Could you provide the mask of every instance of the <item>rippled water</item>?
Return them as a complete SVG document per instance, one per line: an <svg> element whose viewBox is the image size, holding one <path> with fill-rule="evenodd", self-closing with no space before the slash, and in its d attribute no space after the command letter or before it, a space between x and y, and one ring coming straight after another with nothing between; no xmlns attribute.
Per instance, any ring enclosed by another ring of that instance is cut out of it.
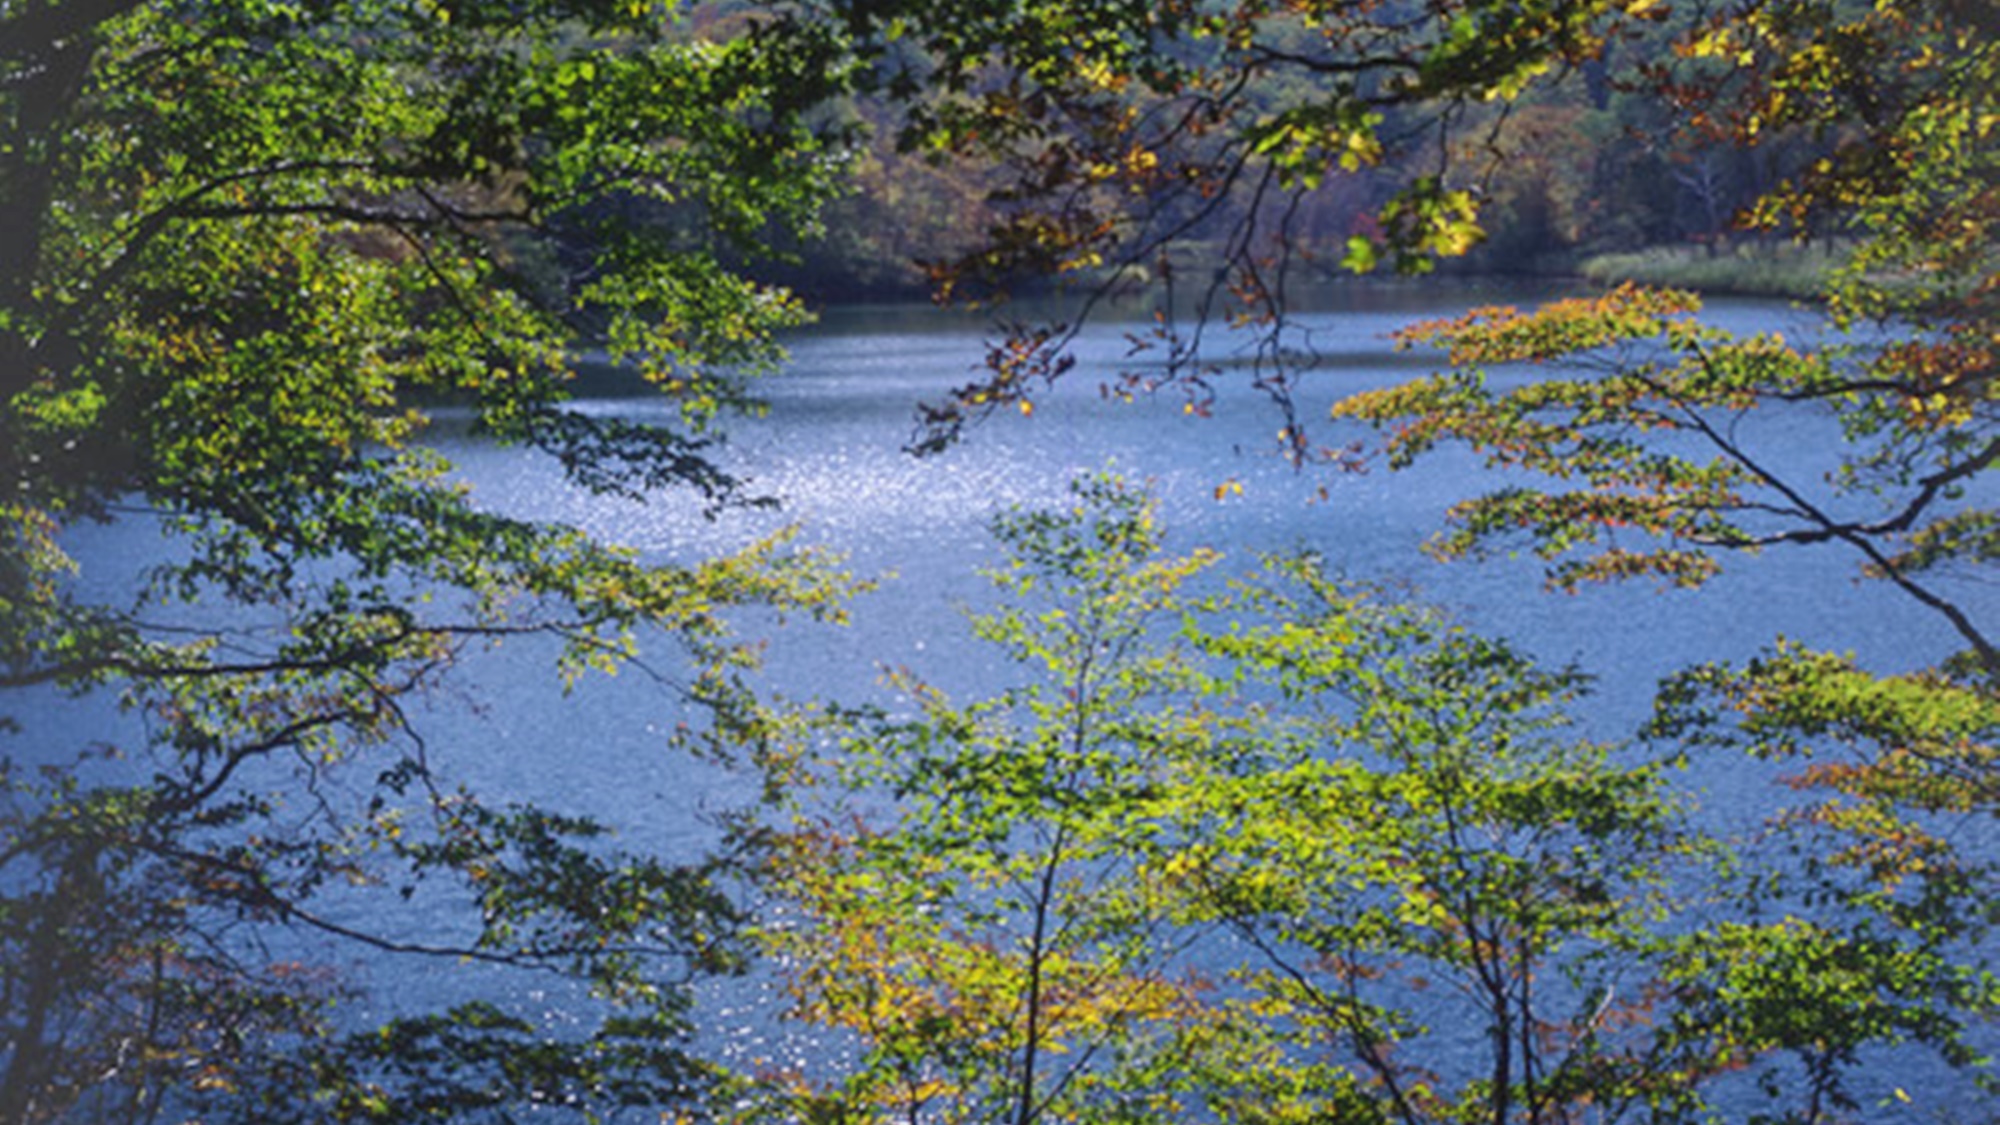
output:
<svg viewBox="0 0 2000 1125"><path fill-rule="evenodd" d="M1888 590L1852 582L1852 561L1833 551L1783 551L1737 561L1725 577L1701 593L1661 592L1644 583L1565 596L1543 594L1533 560L1441 565L1420 553L1450 504L1484 485L1482 470L1467 457L1447 452L1409 472L1294 471L1275 454L1276 413L1255 392L1225 383L1212 417L1189 417L1172 394L1123 405L1098 394L1126 358L1122 326L1103 325L1081 338L1078 368L1056 394L1039 399L1032 417L998 416L947 453L923 460L907 455L913 404L965 379L980 357L983 322L960 315L916 316L909 310L840 310L794 342L791 368L764 384L770 416L735 426L723 459L785 505L780 513L735 512L711 522L688 499L664 498L644 504L602 500L563 488L553 468L512 452L461 441L447 447L481 500L510 511L571 521L599 535L668 557L693 557L796 521L807 540L847 551L857 571L897 575L877 598L860 605L850 639L831 642L830 657L869 652L872 660L901 660L920 646L948 665L933 643L954 635L953 601L978 589L972 570L991 554L984 523L1001 506L1052 502L1074 475L1110 466L1159 490L1179 545L1211 545L1246 556L1263 548L1311 547L1349 575L1399 580L1555 661L1577 660L1603 677L1607 714L1628 726L1656 677L1693 659L1746 655L1780 635L1833 648L1857 648L1880 667L1927 664L1952 646L1948 631ZM1448 313L1496 294L1423 291L1387 308L1324 312L1305 319L1324 362L1308 377L1302 414L1318 420L1340 395L1424 374L1423 357L1392 351L1387 334L1417 316ZM1820 471L1838 437L1824 419L1803 412L1758 420L1757 448L1776 463ZM1811 329L1811 317L1778 303L1724 302L1711 307L1711 318L1730 327ZM597 397L582 408L639 417L665 409L657 401ZM1366 435L1364 428L1321 421L1316 436L1330 446ZM1242 487L1218 500L1217 486L1233 481Z"/></svg>
<svg viewBox="0 0 2000 1125"><path fill-rule="evenodd" d="M1532 560L1440 565L1420 553L1450 504L1487 483L1474 461L1447 453L1407 473L1295 471L1276 455L1277 415L1257 394L1225 382L1211 418L1188 416L1173 395L1118 404L1098 392L1126 360L1125 327L1101 323L1078 340L1079 368L1029 416L996 417L942 456L920 460L906 454L915 403L966 379L983 354L984 321L963 315L901 309L839 310L792 342L792 364L763 385L770 415L735 425L722 459L783 505L781 512L733 511L708 520L691 499L662 495L643 504L600 498L567 487L553 464L462 436L438 439L479 502L514 514L565 521L662 558L693 559L796 522L805 541L847 551L855 571L885 576L881 591L860 601L846 630L791 626L773 635L770 679L790 692L854 700L872 694L881 664L909 663L945 686L973 691L994 679L993 659L963 635L960 606L983 594L976 568L995 559L984 525L998 508L1055 501L1073 475L1110 466L1159 490L1176 546L1216 546L1247 561L1257 550L1308 547L1351 576L1394 580L1555 662L1575 661L1601 678L1587 717L1595 734L1617 738L1641 721L1657 678L1694 660L1747 657L1779 636L1861 653L1878 668L1927 665L1953 646L1944 625L1882 587L1852 582L1852 562L1832 551L1780 552L1742 561L1699 595L1634 585L1563 596L1541 593ZM673 694L640 676L588 680L567 696L549 678L546 652L524 644L473 656L456 688L418 715L436 764L497 800L511 796L595 815L619 827L626 845L682 852L711 837L704 813L740 796L742 782L690 763L665 749L679 706ZM1414 317L1447 314L1514 294L1429 288L1394 292L1356 290L1303 321L1322 357L1303 394L1306 418L1320 418L1339 395L1423 374L1422 358L1393 352L1386 335ZM1824 418L1805 411L1759 420L1752 436L1771 461L1817 472L1836 443ZM80 533L74 546L90 574L127 568L159 548L151 535L114 527ZM810 1040L768 1041L754 991L720 999L708 1018L746 1029L734 1047L740 1058L811 1050ZM1735 764L1718 764L1695 777L1721 815L1754 816L1771 798ZM1727 327L1811 332L1812 317L1775 303L1720 302L1709 315ZM666 411L659 400L610 394L585 399L577 408L641 419ZM1323 445L1364 436L1320 422ZM1986 613L2000 606L1989 589L1963 591ZM377 965L376 978L403 987L399 969Z"/></svg>
<svg viewBox="0 0 2000 1125"><path fill-rule="evenodd" d="M1099 324L1078 341L1079 365L1058 393L1038 399L1032 417L998 416L941 457L908 456L914 404L966 379L983 354L984 322L961 315L893 309L838 311L794 341L791 367L764 386L770 417L736 427L725 460L784 505L780 513L732 513L710 523L689 502L613 503L576 494L516 454L463 443L450 449L483 500L511 510L573 521L605 537L669 557L692 557L796 521L808 541L847 551L858 572L888 575L880 592L857 603L849 630L785 630L771 649L774 683L853 701L873 694L880 665L907 663L948 688L978 690L1004 671L962 632L962 606L984 592L975 570L995 558L985 523L998 508L1057 501L1072 476L1110 466L1159 490L1176 547L1217 546L1247 564L1258 550L1309 547L1347 575L1396 581L1555 662L1574 661L1600 678L1585 715L1593 735L1618 739L1643 721L1657 679L1696 660L1747 658L1779 636L1861 655L1883 669L1924 666L1955 647L1946 627L1887 589L1853 581L1853 561L1833 551L1789 551L1741 559L1700 594L1635 584L1566 596L1542 592L1534 559L1440 565L1420 551L1450 505L1488 482L1471 458L1444 453L1410 472L1296 471L1276 456L1277 415L1258 394L1225 381L1211 417L1190 417L1172 394L1121 404L1099 393L1127 361L1126 326ZM624 685L596 684L567 704L524 681L486 718L513 748L491 760L511 783L547 799L550 780L583 807L615 811L643 837L669 844L691 825L685 767L659 754L653 699ZM1321 362L1305 384L1303 416L1318 420L1340 395L1424 374L1423 357L1393 351L1387 335L1412 319L1515 298L1515 294L1427 290L1366 299L1305 318ZM772 1031L762 982L717 994L708 1013L731 1058L807 1066L827 1045L811 1035ZM1799 411L1755 419L1743 433L1768 462L1814 476L1830 464L1839 436L1821 415ZM1741 825L1762 816L1777 799L1764 769L1733 759L1700 764L1691 777L1711 818ZM1715 302L1707 317L1730 329L1811 334L1813 316L1773 302ZM594 398L583 408L638 417L662 407L641 399ZM1366 432L1319 421L1321 444L1339 445ZM1989 589L1957 590L1986 612L2000 607ZM579 743L594 747L588 769L572 757Z"/></svg>

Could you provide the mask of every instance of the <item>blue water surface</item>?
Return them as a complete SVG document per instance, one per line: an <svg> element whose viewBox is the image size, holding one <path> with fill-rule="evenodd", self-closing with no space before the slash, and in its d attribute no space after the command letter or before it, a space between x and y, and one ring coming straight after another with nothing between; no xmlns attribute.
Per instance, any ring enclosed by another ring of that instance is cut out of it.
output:
<svg viewBox="0 0 2000 1125"><path fill-rule="evenodd" d="M1240 377L1250 347L1213 334L1216 400L1194 413L1173 390L1125 401L1104 390L1150 357L1132 354L1128 334L1145 326L1110 313L1076 338L1077 368L1056 388L1035 394L1032 414L1006 410L931 458L908 454L915 405L977 375L992 317L911 307L835 309L790 341L791 363L759 384L769 415L733 422L720 459L781 507L707 514L694 498L666 494L638 502L592 495L566 484L554 463L440 426L434 440L479 504L513 515L564 522L661 560L693 561L795 524L802 542L844 552L854 572L881 578L880 590L857 600L846 628L746 619L746 628L770 631L768 683L796 696L880 702L882 667L907 664L953 692L990 689L1007 670L965 633L963 610L986 595L977 571L998 558L986 526L998 510L1058 502L1074 476L1111 468L1158 491L1175 548L1215 547L1246 569L1260 551L1309 549L1347 576L1394 583L1555 663L1573 662L1598 678L1582 717L1588 735L1623 739L1645 720L1657 680L1696 661L1749 658L1781 637L1858 656L1882 671L1925 667L1957 647L1946 623L1883 584L1859 581L1856 560L1835 549L1777 550L1732 560L1726 573L1698 593L1634 583L1566 595L1544 592L1538 559L1439 563L1422 552L1452 504L1496 483L1472 456L1447 450L1404 472L1293 466L1280 455L1278 412ZM623 846L691 855L716 838L712 814L747 798L750 781L671 751L668 735L685 716L677 693L642 674L587 678L567 692L551 675L546 645L516 643L470 654L452 686L415 713L433 766L497 802L513 798L591 814L618 828ZM1326 420L1340 396L1425 374L1434 357L1395 350L1389 335L1410 321L1495 302L1533 302L1541 292L1427 284L1423 288L1334 290L1298 318L1293 344L1314 355L1296 400L1318 443L1332 447L1369 436L1363 426ZM815 1041L770 1026L768 980L718 992L702 1017L737 1060L808 1066ZM1816 485L1839 452L1838 430L1814 408L1763 412L1739 433L1765 461ZM380 1005L497 988L562 1023L567 998L502 974L473 974L452 985L389 960L354 964L386 994ZM69 538L87 589L113 590L168 547L144 521L80 529ZM1765 766L1734 759L1695 763L1687 782L1718 823L1750 823L1780 799ZM38 740L125 738L135 721L99 700L50 701L26 712L8 752L33 758ZM1815 314L1779 302L1713 301L1706 316L1722 327L1808 336L1820 330ZM575 409L636 420L672 420L673 404L613 380L595 385ZM358 900L355 919L434 938L452 936L453 903L440 901L387 922ZM2000 602L1991 587L1971 583L1951 591L1978 618L1991 622ZM1493 372L1503 384L1532 372Z"/></svg>

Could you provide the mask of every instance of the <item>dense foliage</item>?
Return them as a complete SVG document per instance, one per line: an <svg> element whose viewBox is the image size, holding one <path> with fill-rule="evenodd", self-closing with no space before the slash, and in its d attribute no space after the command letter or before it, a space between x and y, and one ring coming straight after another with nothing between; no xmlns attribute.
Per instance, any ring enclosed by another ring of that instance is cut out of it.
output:
<svg viewBox="0 0 2000 1125"><path fill-rule="evenodd" d="M578 487L623 493L690 487L718 505L744 499L703 457L716 418L747 403L740 377L773 357L770 332L800 319L795 301L725 269L769 232L809 224L827 191L825 145L804 116L841 81L822 37L710 37L668 6L618 3L36 3L0 4L0 672L12 749L0 782L0 1121L415 1119L552 1104L591 1114L621 1104L697 1104L709 1077L678 1046L688 976L730 967L735 912L709 861L620 855L589 819L526 807L490 807L440 774L410 709L468 646L545 635L551 676L626 663L647 636L687 655L653 664L669 691L739 727L752 720L731 681L745 659L724 619L731 605L828 608L829 575L776 543L690 566L660 566L567 529L509 519L478 508L419 439L435 409L468 415L478 430L558 460ZM315 934L345 963L359 949L555 972L574 979L583 1023L562 1033L490 1003L403 1015L377 1033L355 1025ZM679 408L680 425L642 427L562 410L584 341L654 382ZM65 533L94 518L159 524L158 556L146 574L75 582ZM71 695L134 717L111 742L76 741L55 701ZM436 902L459 923L424 926Z"/></svg>

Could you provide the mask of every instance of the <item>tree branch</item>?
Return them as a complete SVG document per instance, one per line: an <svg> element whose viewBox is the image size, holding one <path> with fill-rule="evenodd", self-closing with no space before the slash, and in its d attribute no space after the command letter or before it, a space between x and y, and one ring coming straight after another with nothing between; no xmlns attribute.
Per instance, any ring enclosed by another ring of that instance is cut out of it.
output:
<svg viewBox="0 0 2000 1125"><path fill-rule="evenodd" d="M1815 528L1776 535L1769 541L1803 543L1842 541L1858 550L1890 581L1925 606L1940 614L1973 650L1990 680L2000 684L2000 651L1959 607L1935 594L1908 576L1876 543L1873 538L1908 528L1945 489L2000 460L2000 438L1994 438L1975 456L1923 480L1919 494L1894 518L1869 525L1837 520L1757 460L1692 405L1681 401L1653 380L1641 374L1638 379L1663 400L1677 403L1690 425L1710 443L1792 504ZM1706 367L1713 367L1706 350L1696 350L1696 359ZM1744 541L1717 545L1741 547L1755 546L1758 540L1745 537Z"/></svg>

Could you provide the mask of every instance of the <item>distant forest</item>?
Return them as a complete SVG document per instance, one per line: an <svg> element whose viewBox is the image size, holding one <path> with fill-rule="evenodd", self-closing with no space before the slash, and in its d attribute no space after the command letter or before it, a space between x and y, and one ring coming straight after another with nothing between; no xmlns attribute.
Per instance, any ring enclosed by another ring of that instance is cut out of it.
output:
<svg viewBox="0 0 2000 1125"><path fill-rule="evenodd" d="M1424 268L1471 275L1576 275L1594 261L1664 249L1700 259L1755 244L1761 272L1794 255L1779 247L1802 241L1824 247L1838 242L1839 230L1799 228L1790 216L1756 212L1759 203L1836 151L1842 138L1794 129L1761 131L1755 121L1719 120L1673 101L1675 88L1728 84L1726 60L1682 58L1674 45L1685 40L1692 15L1663 15L1644 38L1626 37L1554 81L1537 82L1519 97L1458 105L1442 118L1434 106L1387 107L1380 150L1353 168L1334 168L1314 187L1262 194L1246 181L1172 239L1173 266L1203 274L1221 266L1253 211L1266 232L1280 225L1269 212L1283 211L1284 251L1304 275L1343 275L1343 250L1353 236L1382 237L1376 216L1413 181L1430 176L1474 194L1482 238L1467 251L1424 258ZM941 276L964 273L960 257L988 245L1019 203L1018 186L1036 172L968 148L966 136L925 135L902 96L851 96L822 111L821 126L845 159L840 194L822 207L816 232L761 230L741 254L722 247L718 256L747 277L788 287L814 305L934 296ZM741 0L695 7L686 17L683 34L720 43L743 33L768 11ZM638 200L596 204L676 242L704 225L690 207ZM1324 95L1309 72L1272 71L1247 96L1275 117ZM1816 291L1818 276L1761 285L1746 266L1720 272L1714 285L1680 275L1637 278L1710 288L1778 288L1801 294ZM594 250L595 228L578 227L572 245L579 258ZM1006 279L1027 289L1049 283L1046 274L1029 268ZM1140 224L1154 224L1181 202L1164 202Z"/></svg>
<svg viewBox="0 0 2000 1125"><path fill-rule="evenodd" d="M1375 216L1397 191L1418 176L1439 174L1479 193L1484 239L1462 257L1436 260L1442 271L1484 275L1569 275L1593 258L1668 247L1706 257L1753 239L1769 250L1780 239L1769 229L1751 230L1751 207L1830 149L1829 139L1797 134L1740 146L1721 122L1704 129L1661 101L1653 85L1669 75L1645 44L1625 44L1623 57L1615 53L1515 102L1478 107L1437 144L1391 147L1383 164L1334 175L1310 192L1260 204L1290 209L1291 249L1305 270L1340 275L1343 245L1352 235L1374 233ZM897 109L871 102L848 102L843 123L857 138L849 169L851 189L826 210L824 235L792 245L792 261L744 263L748 272L791 287L814 303L921 297L935 281L926 265L948 261L979 243L1007 206L1005 180L975 160L946 157L898 132ZM1177 264L1203 270L1222 260L1224 240L1256 203L1247 185L1176 246ZM1261 93L1275 106L1311 96L1274 81ZM1429 111L1407 122L1409 132L1439 128ZM1663 27L1656 53L1678 32Z"/></svg>

